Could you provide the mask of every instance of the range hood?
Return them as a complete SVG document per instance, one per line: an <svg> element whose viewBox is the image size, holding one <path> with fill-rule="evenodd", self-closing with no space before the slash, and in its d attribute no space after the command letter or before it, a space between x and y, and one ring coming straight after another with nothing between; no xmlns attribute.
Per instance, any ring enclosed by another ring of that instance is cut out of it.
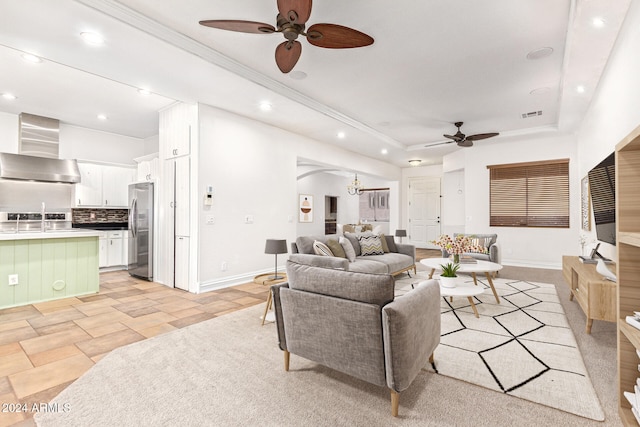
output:
<svg viewBox="0 0 640 427"><path fill-rule="evenodd" d="M75 159L68 160L7 153L0 153L0 178L22 180L42 181L47 182L80 183L80 173L77 163Z"/></svg>

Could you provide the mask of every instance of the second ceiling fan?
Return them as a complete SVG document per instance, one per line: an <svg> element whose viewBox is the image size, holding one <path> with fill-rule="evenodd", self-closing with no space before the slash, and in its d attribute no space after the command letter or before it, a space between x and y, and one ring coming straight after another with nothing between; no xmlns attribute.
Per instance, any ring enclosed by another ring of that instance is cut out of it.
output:
<svg viewBox="0 0 640 427"><path fill-rule="evenodd" d="M278 32L282 33L287 40L276 47L275 57L277 66L284 73L288 73L293 69L300 57L302 48L301 43L296 40L300 35L305 36L312 45L324 48L331 48L335 49L363 47L373 44L374 39L368 35L354 29L335 24L320 23L312 25L305 32L305 25L311 14L312 0L277 0L278 14L276 19L277 27L264 23L239 20L205 20L198 22L204 26L226 30L249 33L268 34Z"/></svg>
<svg viewBox="0 0 640 427"><path fill-rule="evenodd" d="M425 145L425 147L431 147L456 142L458 146L463 147L469 147L473 146L473 141L476 141L493 137L500 135L496 132L470 135L468 136L461 132L460 128L463 124L463 122L457 122L453 124L458 128L458 129L456 134L452 135L444 134L443 136L450 139L450 141L446 141L430 144Z"/></svg>

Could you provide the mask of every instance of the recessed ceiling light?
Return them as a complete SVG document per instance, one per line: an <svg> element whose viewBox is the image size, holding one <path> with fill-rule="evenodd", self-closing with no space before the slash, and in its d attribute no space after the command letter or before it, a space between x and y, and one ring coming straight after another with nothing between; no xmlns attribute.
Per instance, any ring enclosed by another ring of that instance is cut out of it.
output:
<svg viewBox="0 0 640 427"><path fill-rule="evenodd" d="M104 38L99 34L91 32L81 32L80 35L83 39L86 42L90 44L96 45L100 45L104 43Z"/></svg>
<svg viewBox="0 0 640 427"><path fill-rule="evenodd" d="M23 60L33 63L41 63L42 61L43 60L39 57L35 55L27 53L24 53L20 56L22 56Z"/></svg>
<svg viewBox="0 0 640 427"><path fill-rule="evenodd" d="M345 132L341 131L337 133L337 137L340 139L344 139L346 136Z"/></svg>
<svg viewBox="0 0 640 427"><path fill-rule="evenodd" d="M527 59L534 60L539 59L550 56L553 53L554 49L550 47L544 47L530 51L527 55Z"/></svg>
<svg viewBox="0 0 640 427"><path fill-rule="evenodd" d="M411 166L417 166L421 164L422 160L417 159L413 159L408 161Z"/></svg>
<svg viewBox="0 0 640 427"><path fill-rule="evenodd" d="M305 72L301 71L294 71L290 73L289 74L290 78L297 80L301 80L306 78L307 76L307 74Z"/></svg>
<svg viewBox="0 0 640 427"><path fill-rule="evenodd" d="M138 90L139 95L140 94L146 96L150 95L151 93L148 89L140 88Z"/></svg>
<svg viewBox="0 0 640 427"><path fill-rule="evenodd" d="M264 101L259 104L259 108L263 111L271 111L273 108L272 104L268 102Z"/></svg>
<svg viewBox="0 0 640 427"><path fill-rule="evenodd" d="M599 17L596 17L592 19L592 25L597 28L603 28L606 22L603 18Z"/></svg>
<svg viewBox="0 0 640 427"><path fill-rule="evenodd" d="M541 87L530 91L530 94L533 95L539 95L547 93L551 91L551 88L549 87Z"/></svg>
<svg viewBox="0 0 640 427"><path fill-rule="evenodd" d="M97 117L99 120L103 120L103 121L108 119L108 117L106 115L102 114L98 114Z"/></svg>
<svg viewBox="0 0 640 427"><path fill-rule="evenodd" d="M388 154L388 150L385 148L384 147L381 151L381 154L385 155Z"/></svg>
<svg viewBox="0 0 640 427"><path fill-rule="evenodd" d="M576 87L576 91L579 93L585 93L586 89L586 87L582 85L580 85Z"/></svg>
<svg viewBox="0 0 640 427"><path fill-rule="evenodd" d="M2 93L2 98L9 100L14 100L18 98L14 95L9 93Z"/></svg>

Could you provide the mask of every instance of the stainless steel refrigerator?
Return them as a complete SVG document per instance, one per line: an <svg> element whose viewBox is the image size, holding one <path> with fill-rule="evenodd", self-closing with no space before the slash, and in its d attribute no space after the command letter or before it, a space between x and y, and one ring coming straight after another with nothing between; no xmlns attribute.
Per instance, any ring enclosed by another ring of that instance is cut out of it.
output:
<svg viewBox="0 0 640 427"><path fill-rule="evenodd" d="M128 270L130 275L151 281L153 278L153 229L154 215L153 211L154 201L154 187L152 182L142 182L140 183L134 183L129 185L129 210L128 231L129 235L128 244Z"/></svg>

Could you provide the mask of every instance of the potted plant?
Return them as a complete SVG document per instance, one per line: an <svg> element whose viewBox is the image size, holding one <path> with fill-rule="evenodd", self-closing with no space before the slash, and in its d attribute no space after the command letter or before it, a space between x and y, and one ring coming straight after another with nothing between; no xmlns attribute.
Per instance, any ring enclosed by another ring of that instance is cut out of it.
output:
<svg viewBox="0 0 640 427"><path fill-rule="evenodd" d="M440 266L443 272L440 275L440 282L443 287L455 287L456 285L457 274L456 274L460 267L459 264L452 263L448 263Z"/></svg>

